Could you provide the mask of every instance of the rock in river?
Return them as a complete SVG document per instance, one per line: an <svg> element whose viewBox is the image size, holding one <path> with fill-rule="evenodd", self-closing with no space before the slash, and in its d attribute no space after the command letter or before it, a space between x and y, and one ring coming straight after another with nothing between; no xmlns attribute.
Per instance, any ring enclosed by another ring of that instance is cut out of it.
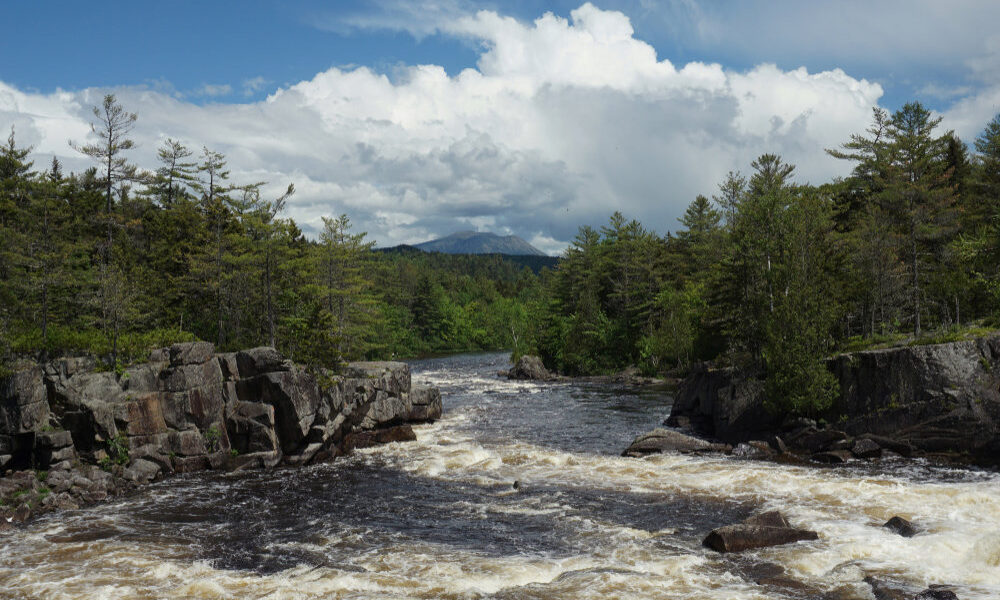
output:
<svg viewBox="0 0 1000 600"><path fill-rule="evenodd" d="M728 451L729 447L723 444L714 444L702 439L687 435L676 431L663 428L657 428L650 432L638 436L621 456L639 457L651 454L667 452L679 452L684 453L695 452Z"/></svg>
<svg viewBox="0 0 1000 600"><path fill-rule="evenodd" d="M738 524L726 526L713 530L703 541L703 545L718 552L737 552L749 549L767 547L807 540L817 540L819 535L815 532L792 527L787 520L780 512L770 511L749 518Z"/></svg>

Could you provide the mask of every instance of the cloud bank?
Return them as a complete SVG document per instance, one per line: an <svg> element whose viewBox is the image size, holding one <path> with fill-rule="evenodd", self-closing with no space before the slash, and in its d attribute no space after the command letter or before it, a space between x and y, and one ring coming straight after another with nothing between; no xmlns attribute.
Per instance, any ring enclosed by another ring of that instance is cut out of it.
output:
<svg viewBox="0 0 1000 600"><path fill-rule="evenodd" d="M67 139L84 140L89 132L90 109L109 90L139 119L134 136L139 145L132 158L144 167L154 168L156 148L168 135L196 149L204 145L227 155L234 182L270 181L275 195L292 181L298 190L287 211L308 233L321 225L321 215L346 213L380 245L418 242L464 228L518 234L548 252L559 252L581 224L601 224L616 209L662 233L677 228L676 219L697 193L711 194L728 170L744 169L762 152L776 152L797 166L798 180L818 183L849 171L849 166L823 153L866 127L883 88L837 69L815 73L763 64L742 73L695 61L679 67L658 58L654 47L635 37L631 21L621 12L601 10L588 2L565 18L548 13L529 24L489 11L448 18L437 30L481 44L477 65L451 77L438 65L406 65L389 77L364 67L327 70L251 104L193 104L154 89L92 89L44 94L26 92L0 82L0 125L15 124L20 145L33 145L39 155L57 155L75 170L88 164L68 147ZM957 102L954 122L965 120L974 135L989 118L989 97Z"/></svg>

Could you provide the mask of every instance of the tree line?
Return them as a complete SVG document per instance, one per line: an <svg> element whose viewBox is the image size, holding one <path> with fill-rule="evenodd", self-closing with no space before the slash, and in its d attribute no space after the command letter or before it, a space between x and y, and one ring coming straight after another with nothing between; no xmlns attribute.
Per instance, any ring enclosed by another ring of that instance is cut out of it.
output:
<svg viewBox="0 0 1000 600"><path fill-rule="evenodd" d="M819 185L795 184L793 166L774 154L763 154L753 162L747 175L731 171L711 198L697 196L680 219L680 231L661 236L616 212L602 228L582 227L546 284L530 341L549 367L568 373L608 372L634 364L651 374L705 360L732 365L766 381L769 399L785 410L818 413L833 400L837 385L821 361L834 352L889 344L926 343L975 334L996 326L1000 302L1000 114L987 125L970 150L952 131L940 132L940 120L919 103L912 101L893 113L875 107L870 127L826 152L853 165L851 176Z"/></svg>
<svg viewBox="0 0 1000 600"><path fill-rule="evenodd" d="M284 210L296 191L292 183L277 197L264 194L265 181L233 182L225 155L204 146L199 153L170 138L158 150L158 166L148 171L130 162L131 132L138 119L109 94L93 111L91 140L69 145L94 162L84 173L65 173L58 159L39 169L31 158L31 148L19 147L13 127L0 153L0 359L5 366L18 357L44 358L61 354L86 352L103 357L108 365L144 359L151 347L193 339L212 340L221 350L271 344L302 363L332 366L345 360L512 347L514 331L524 326L523 306L538 290L537 278L527 269L490 258L376 253L364 232L355 232L347 215L324 217L317 239L308 239Z"/></svg>

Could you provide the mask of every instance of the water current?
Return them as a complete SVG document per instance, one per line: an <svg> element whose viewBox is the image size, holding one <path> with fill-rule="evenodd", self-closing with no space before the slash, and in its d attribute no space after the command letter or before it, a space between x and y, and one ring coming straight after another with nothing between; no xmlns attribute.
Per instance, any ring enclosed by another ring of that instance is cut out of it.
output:
<svg viewBox="0 0 1000 600"><path fill-rule="evenodd" d="M236 599L388 598L523 599L654 598L683 599L770 599L815 598L832 589L854 590L859 598L871 597L863 578L868 574L919 589L930 584L949 584L964 599L1000 598L1000 476L994 473L904 461L831 468L792 466L720 456L664 455L635 460L618 456L636 434L657 426L669 412L670 398L664 391L578 383L509 382L495 373L506 366L506 355L484 353L412 362L413 379L441 387L446 415L437 423L415 427L418 441L363 450L335 462L303 468L228 474L206 473L176 477L146 487L130 497L84 509L47 515L23 528L0 535L0 598L53 599L231 598ZM781 509L793 524L819 531L819 540L732 555L719 555L699 545L707 531L765 509ZM924 532L904 539L879 526L896 514L914 520ZM758 585L754 580L777 564L785 575Z"/></svg>

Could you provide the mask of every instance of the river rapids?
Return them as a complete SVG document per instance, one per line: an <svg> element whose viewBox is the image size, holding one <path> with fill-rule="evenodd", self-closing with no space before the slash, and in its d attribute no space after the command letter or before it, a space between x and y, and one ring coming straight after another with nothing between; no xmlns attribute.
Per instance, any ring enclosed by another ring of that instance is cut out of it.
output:
<svg viewBox="0 0 1000 600"><path fill-rule="evenodd" d="M91 508L53 513L0 537L0 598L50 599L278 599L347 598L549 599L636 598L749 600L815 598L835 589L871 598L866 574L921 590L931 584L948 584L963 599L1000 599L1000 474L903 461L830 468L792 466L720 456L667 455L636 459L618 457L634 436L658 425L669 412L670 398L663 392L593 384L510 382L495 374L506 365L506 355L486 353L412 362L413 381L441 387L445 413L438 423L415 427L418 441L363 450L332 463L297 469L179 476L143 488L135 495ZM820 540L723 556L700 546L709 530L769 509L781 510L793 524L818 531ZM894 514L910 519L924 531L905 539L879 526ZM753 575L777 564L785 573L758 585Z"/></svg>

